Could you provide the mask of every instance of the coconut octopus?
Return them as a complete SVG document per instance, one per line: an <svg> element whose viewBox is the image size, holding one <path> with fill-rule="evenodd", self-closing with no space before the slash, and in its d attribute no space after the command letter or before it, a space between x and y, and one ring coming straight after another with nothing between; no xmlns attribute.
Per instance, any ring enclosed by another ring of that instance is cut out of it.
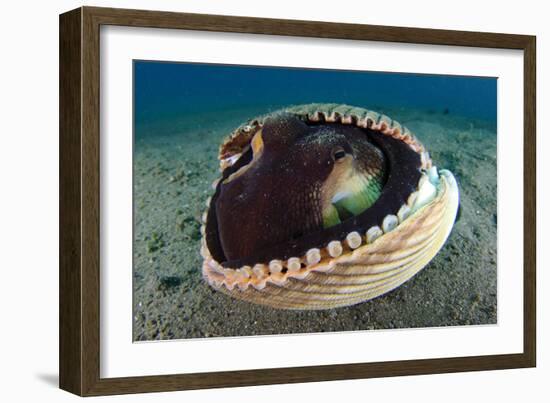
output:
<svg viewBox="0 0 550 403"><path fill-rule="evenodd" d="M281 309L325 309L356 304L379 296L401 285L426 266L444 244L453 226L459 203L459 191L452 172L436 169L424 147L409 130L387 116L363 108L333 104L310 104L295 106L253 119L237 128L221 145L219 154L221 178L213 184L214 192L203 218L201 253L204 259L202 271L204 278L212 287L236 298Z"/></svg>

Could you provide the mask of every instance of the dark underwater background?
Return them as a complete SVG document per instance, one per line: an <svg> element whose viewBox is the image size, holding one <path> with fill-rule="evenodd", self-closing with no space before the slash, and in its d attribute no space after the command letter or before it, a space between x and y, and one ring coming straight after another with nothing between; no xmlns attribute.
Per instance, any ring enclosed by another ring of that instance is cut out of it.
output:
<svg viewBox="0 0 550 403"><path fill-rule="evenodd" d="M496 247L497 217L496 202L497 78L374 72L368 72L141 61L134 62L134 340L149 340L403 328L495 324L497 319L497 292ZM351 104L384 113L410 128L429 150L435 165L452 171L458 181L461 193L461 212L446 245L422 271L402 286L376 299L350 307L323 311L281 311L234 300L212 289L201 279L200 219L218 171L217 152L221 140L245 120L291 105L322 102Z"/></svg>
<svg viewBox="0 0 550 403"><path fill-rule="evenodd" d="M147 127L156 123L160 124L196 114L234 109L247 109L260 106L267 110L273 110L292 104L327 102L366 106L375 110L387 108L406 107L435 112L443 112L490 121L496 125L497 104L496 92L497 78L352 71L342 71L272 67L240 66L134 61L135 114L135 132L137 139L144 136L170 134L169 127L166 132L150 132Z"/></svg>

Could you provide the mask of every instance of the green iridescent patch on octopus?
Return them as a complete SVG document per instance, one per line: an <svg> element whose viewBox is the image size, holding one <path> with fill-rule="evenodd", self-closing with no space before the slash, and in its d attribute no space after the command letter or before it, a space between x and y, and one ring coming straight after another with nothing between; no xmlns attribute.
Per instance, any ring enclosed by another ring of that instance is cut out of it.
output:
<svg viewBox="0 0 550 403"><path fill-rule="evenodd" d="M379 197L382 191L383 185L383 178L381 174L374 176L358 174L353 176L351 180L349 178L346 182L333 197L330 203L323 212L323 227L328 228L339 224L347 219L362 213L372 206Z"/></svg>

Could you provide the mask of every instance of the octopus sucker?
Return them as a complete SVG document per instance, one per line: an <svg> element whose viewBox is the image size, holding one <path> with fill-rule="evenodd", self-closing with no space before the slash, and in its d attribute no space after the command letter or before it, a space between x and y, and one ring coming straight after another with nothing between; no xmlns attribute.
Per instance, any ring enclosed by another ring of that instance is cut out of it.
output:
<svg viewBox="0 0 550 403"><path fill-rule="evenodd" d="M327 246L327 250L329 255L334 258L338 257L342 254L343 250L342 246L340 241L331 241Z"/></svg>
<svg viewBox="0 0 550 403"><path fill-rule="evenodd" d="M408 280L430 262L444 244L454 224L459 201L457 182L449 171L437 169L425 148L410 130L391 118L363 108L334 104L310 104L290 107L246 122L231 133L220 147L220 178L213 183L214 193L207 203L202 234L203 277L214 288L235 298L280 309L326 309L357 304L385 294Z"/></svg>

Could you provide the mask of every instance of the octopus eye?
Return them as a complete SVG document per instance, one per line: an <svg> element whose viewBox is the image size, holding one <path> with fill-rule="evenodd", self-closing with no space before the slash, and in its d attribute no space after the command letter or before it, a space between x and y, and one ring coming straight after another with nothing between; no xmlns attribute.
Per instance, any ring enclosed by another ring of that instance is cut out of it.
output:
<svg viewBox="0 0 550 403"><path fill-rule="evenodd" d="M346 151L342 148L340 146L333 151L333 157L334 161L338 161L343 159L346 155Z"/></svg>

